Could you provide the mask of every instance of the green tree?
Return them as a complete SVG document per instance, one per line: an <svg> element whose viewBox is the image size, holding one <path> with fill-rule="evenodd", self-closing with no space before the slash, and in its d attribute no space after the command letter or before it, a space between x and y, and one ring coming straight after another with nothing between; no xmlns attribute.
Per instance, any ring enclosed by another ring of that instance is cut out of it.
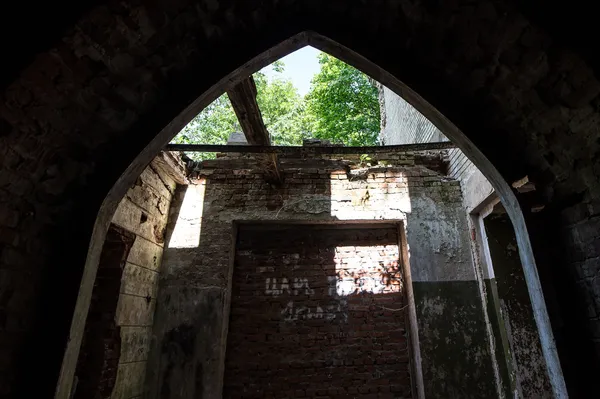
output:
<svg viewBox="0 0 600 399"><path fill-rule="evenodd" d="M257 88L257 102L261 111L263 121L271 136L272 145L301 145L303 137L307 137L307 124L305 116L305 108L303 99L291 81L277 76L269 80L264 74L259 72L253 75Z"/></svg>
<svg viewBox="0 0 600 399"><path fill-rule="evenodd" d="M223 94L210 104L187 124L184 128L172 141L172 143L181 144L225 144L231 132L240 131L240 126L227 94ZM214 158L215 153L187 153L187 155L193 159L198 160Z"/></svg>
<svg viewBox="0 0 600 399"><path fill-rule="evenodd" d="M279 76L269 79L263 72L258 72L253 75L257 88L257 101L266 127L271 135L272 143L276 145L300 145L307 134L307 122L305 116L304 102L292 82ZM177 143L202 144L224 144L232 132L241 132L241 128L227 94L223 94L200 113L176 136L172 142ZM198 160L212 158L215 154L195 153L188 153L191 158ZM284 69L284 62L278 61L272 65L274 72L281 73Z"/></svg>
<svg viewBox="0 0 600 399"><path fill-rule="evenodd" d="M321 52L319 59L321 70L313 79L311 89L305 99L301 96L290 80L284 78L280 75L284 70L284 62L278 61L272 64L272 69L277 73L275 77L269 78L262 72L258 72L253 75L257 88L257 100L265 125L270 133L272 143L276 145L300 145L304 138L313 137L327 139L349 145L376 145L380 123L380 113L378 99L378 90L369 78L358 70L327 54ZM173 143L208 144L224 144L232 132L241 132L240 126L228 97L224 94L199 113L175 138ZM189 153L189 156L198 160L212 158L214 154Z"/></svg>
<svg viewBox="0 0 600 399"><path fill-rule="evenodd" d="M370 78L355 68L325 53L320 53L319 58L321 70L312 80L311 90L306 97L307 122L314 137L343 143L350 146L376 145L380 127L380 111L378 99L378 90Z"/></svg>

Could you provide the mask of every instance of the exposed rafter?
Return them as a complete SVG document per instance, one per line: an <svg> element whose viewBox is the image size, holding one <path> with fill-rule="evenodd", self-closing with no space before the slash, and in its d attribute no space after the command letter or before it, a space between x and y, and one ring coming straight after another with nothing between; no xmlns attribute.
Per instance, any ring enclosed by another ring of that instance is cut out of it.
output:
<svg viewBox="0 0 600 399"><path fill-rule="evenodd" d="M254 145L267 146L271 144L268 132L264 124L260 110L256 99L257 91L254 79L250 76L242 81L231 89L227 93L240 124L243 132L249 144Z"/></svg>
<svg viewBox="0 0 600 399"><path fill-rule="evenodd" d="M177 183L183 185L188 184L186 177L186 170L185 166L180 157L170 152L161 151L153 160L151 163L152 167L160 170L172 179Z"/></svg>
<svg viewBox="0 0 600 399"><path fill-rule="evenodd" d="M231 89L227 93L246 139L250 145L265 146L270 146L270 135L265 125L256 99L257 91L253 77L249 76ZM271 166L267 168L272 181L282 183L282 177L280 171L278 158L276 153L270 153L266 154L267 164Z"/></svg>
<svg viewBox="0 0 600 399"><path fill-rule="evenodd" d="M171 151L203 152L242 153L264 153L269 154L292 155L303 154L307 155L318 154L374 154L378 153L407 152L437 150L456 148L455 144L451 142L436 142L432 143L425 143L398 145L376 146L349 147L335 146L272 146L250 145L207 145L185 144L168 144L164 150Z"/></svg>

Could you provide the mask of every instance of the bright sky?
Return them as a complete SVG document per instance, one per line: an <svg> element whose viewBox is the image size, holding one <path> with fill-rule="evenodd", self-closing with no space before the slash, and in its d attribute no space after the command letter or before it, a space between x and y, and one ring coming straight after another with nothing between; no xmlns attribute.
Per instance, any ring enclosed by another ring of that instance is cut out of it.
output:
<svg viewBox="0 0 600 399"><path fill-rule="evenodd" d="M311 80L315 74L319 72L320 68L317 57L320 51L312 47L307 46L292 53L280 59L285 63L284 71L281 75L285 78L289 78L302 96L303 96L309 92ZM270 78L278 74L269 66L263 69L263 72Z"/></svg>

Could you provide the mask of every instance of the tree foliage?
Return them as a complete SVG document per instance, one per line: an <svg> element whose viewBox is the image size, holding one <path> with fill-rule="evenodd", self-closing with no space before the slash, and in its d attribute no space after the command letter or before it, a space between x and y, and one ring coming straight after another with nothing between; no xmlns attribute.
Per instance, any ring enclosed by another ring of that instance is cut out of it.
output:
<svg viewBox="0 0 600 399"><path fill-rule="evenodd" d="M231 132L240 131L240 126L227 94L223 94L209 105L188 123L180 133L174 138L172 142L178 144L225 144Z"/></svg>
<svg viewBox="0 0 600 399"><path fill-rule="evenodd" d="M277 77L269 80L263 73L256 73L254 76L257 88L257 102L261 111L263 121L271 136L271 142L275 145L301 145L303 138L308 136L304 102L297 89L290 80Z"/></svg>
<svg viewBox="0 0 600 399"><path fill-rule="evenodd" d="M272 143L276 145L301 145L304 138L312 137L331 140L349 145L376 145L379 130L380 116L377 89L367 76L354 68L331 56L321 52L319 59L321 70L313 79L310 91L304 99L290 80L279 75L284 71L284 62L278 61L272 64L272 70L278 74L270 79L262 72L258 72L253 75L257 88L257 100L266 128L270 132ZM173 143L206 144L225 144L231 132L241 132L241 128L227 94L223 94L200 113L174 138ZM214 154L191 153L187 154L197 160L211 158Z"/></svg>
<svg viewBox="0 0 600 399"><path fill-rule="evenodd" d="M291 81L278 76L270 79L262 72L258 72L253 75L257 89L257 100L266 128L270 132L272 143L276 145L300 145L307 134L307 128L304 105L304 101ZM241 128L226 92L207 107L190 122L174 139L173 143L206 144L225 144L228 138L232 132L241 132ZM190 153L189 156L197 160L210 158L215 155L200 153ZM284 62L278 61L271 65L276 73L281 73L284 69Z"/></svg>
<svg viewBox="0 0 600 399"><path fill-rule="evenodd" d="M317 138L329 139L335 142L341 142L349 146L376 145L380 127L380 111L378 99L378 90L369 77L353 67L325 53L321 53L318 58L322 70L313 78L311 89L306 98L308 117L312 135Z"/></svg>

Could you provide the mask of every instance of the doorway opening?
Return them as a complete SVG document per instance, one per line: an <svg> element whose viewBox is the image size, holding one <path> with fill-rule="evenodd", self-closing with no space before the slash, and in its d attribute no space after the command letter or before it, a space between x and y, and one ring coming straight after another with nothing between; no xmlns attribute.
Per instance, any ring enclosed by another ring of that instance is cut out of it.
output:
<svg viewBox="0 0 600 399"><path fill-rule="evenodd" d="M90 308L86 322L83 341L77 366L74 385L76 389L74 398L79 399L94 397L99 398L110 398L116 383L121 354L121 330L116 315L121 289L121 281L128 257L135 240L135 235L115 225L111 225L107 233L98 267L96 282L94 286Z"/></svg>

